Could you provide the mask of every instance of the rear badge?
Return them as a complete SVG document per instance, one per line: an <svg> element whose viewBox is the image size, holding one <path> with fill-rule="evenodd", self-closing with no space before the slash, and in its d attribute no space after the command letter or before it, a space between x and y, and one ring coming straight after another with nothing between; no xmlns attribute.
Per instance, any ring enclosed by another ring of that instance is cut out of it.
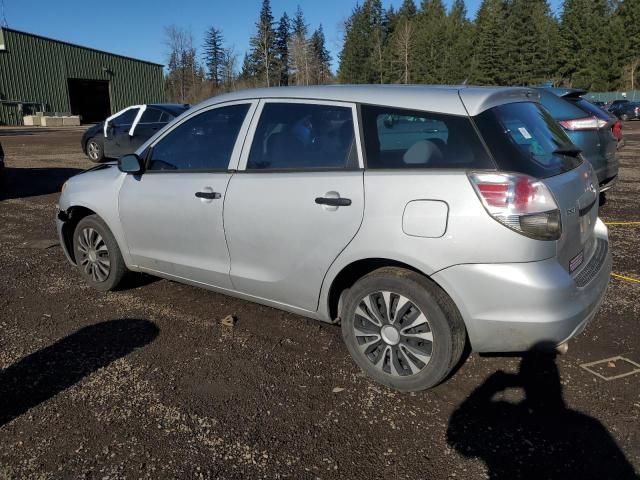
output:
<svg viewBox="0 0 640 480"><path fill-rule="evenodd" d="M582 251L572 259L570 260L569 267L570 273L572 273L583 263L584 257L584 251Z"/></svg>

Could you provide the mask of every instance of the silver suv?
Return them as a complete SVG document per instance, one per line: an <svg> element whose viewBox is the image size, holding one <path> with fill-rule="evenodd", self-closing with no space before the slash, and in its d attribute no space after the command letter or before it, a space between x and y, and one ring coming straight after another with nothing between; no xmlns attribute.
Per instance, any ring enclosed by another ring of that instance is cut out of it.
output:
<svg viewBox="0 0 640 480"><path fill-rule="evenodd" d="M523 88L331 86L252 90L217 97L192 108L157 133L133 155L126 155L116 165L103 165L68 180L60 197L57 225L65 253L89 284L100 290L114 290L128 270L148 273L228 294L341 326L346 345L357 364L378 382L406 392L428 388L440 383L460 360L466 343L477 352L525 351L542 343L560 345L580 332L595 315L608 284L611 265L606 227L598 218L598 182L592 168L540 104L537 91Z"/></svg>

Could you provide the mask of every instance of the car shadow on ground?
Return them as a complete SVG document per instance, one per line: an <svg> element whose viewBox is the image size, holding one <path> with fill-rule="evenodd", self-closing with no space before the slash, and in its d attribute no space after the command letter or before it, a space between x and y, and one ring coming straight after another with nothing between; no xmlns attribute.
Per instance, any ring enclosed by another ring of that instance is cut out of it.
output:
<svg viewBox="0 0 640 480"><path fill-rule="evenodd" d="M85 327L47 347L33 353L5 369L0 371L0 427L77 383L93 372L134 351L149 344L157 337L159 330L155 324L146 320L124 319L104 322Z"/></svg>
<svg viewBox="0 0 640 480"><path fill-rule="evenodd" d="M20 168L6 167L0 173L2 176L0 190L0 200L29 197L49 194L59 192L64 182L69 178L82 172L82 169L70 168Z"/></svg>
<svg viewBox="0 0 640 480"><path fill-rule="evenodd" d="M615 479L619 480L638 479L634 469L605 427L594 418L569 408L564 401L558 368L555 362L555 354L541 352L539 347L523 356L518 375L499 371L493 374L456 409L450 418L447 436L448 443L465 457L481 459L486 462L490 479ZM510 389L521 389L526 397L518 403L494 398L507 396Z"/></svg>

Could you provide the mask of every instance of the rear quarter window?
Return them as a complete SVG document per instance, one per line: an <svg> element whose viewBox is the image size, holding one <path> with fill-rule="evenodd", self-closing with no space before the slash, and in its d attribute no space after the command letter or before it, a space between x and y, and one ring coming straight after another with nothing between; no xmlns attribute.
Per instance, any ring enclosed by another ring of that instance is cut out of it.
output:
<svg viewBox="0 0 640 480"><path fill-rule="evenodd" d="M363 105L361 109L367 168L372 169L405 169L409 168L434 169L459 169L474 168L483 169L495 167L468 117L439 114L430 112L407 110L387 107Z"/></svg>

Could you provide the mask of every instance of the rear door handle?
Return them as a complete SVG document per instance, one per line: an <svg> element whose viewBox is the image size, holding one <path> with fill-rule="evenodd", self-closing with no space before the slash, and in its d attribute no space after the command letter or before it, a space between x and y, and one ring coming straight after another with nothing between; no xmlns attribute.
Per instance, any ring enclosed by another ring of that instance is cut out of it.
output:
<svg viewBox="0 0 640 480"><path fill-rule="evenodd" d="M323 197L318 197L314 200L316 204L339 207L342 206L350 206L352 203L351 199L338 197L339 198Z"/></svg>
<svg viewBox="0 0 640 480"><path fill-rule="evenodd" d="M212 200L221 198L221 194L217 192L211 192L206 191L202 192L197 192L195 193L195 197L202 199Z"/></svg>

